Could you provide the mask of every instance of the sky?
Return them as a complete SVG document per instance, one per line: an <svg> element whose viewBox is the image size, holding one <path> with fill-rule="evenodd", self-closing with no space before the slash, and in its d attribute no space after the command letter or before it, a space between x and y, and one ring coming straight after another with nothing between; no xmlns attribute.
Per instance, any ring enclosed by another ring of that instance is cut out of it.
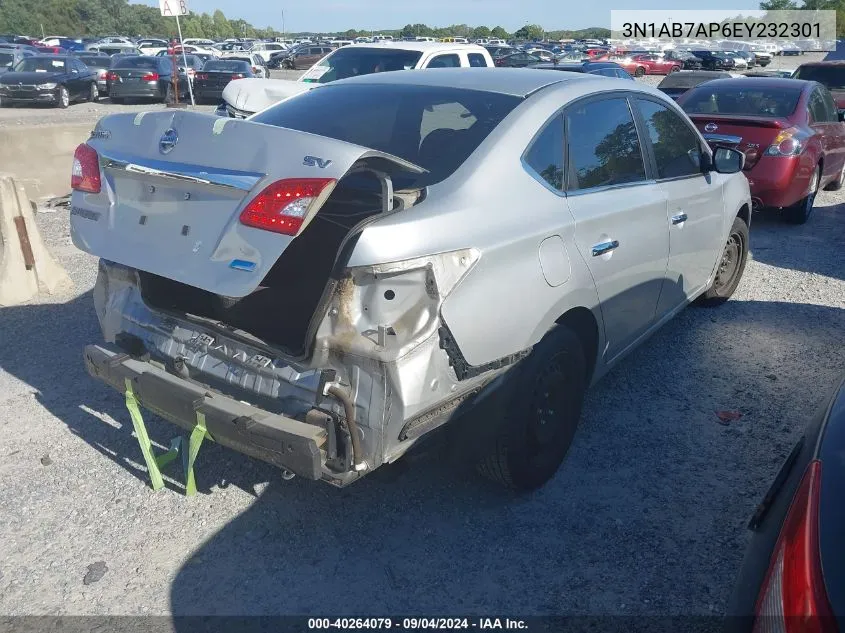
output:
<svg viewBox="0 0 845 633"><path fill-rule="evenodd" d="M539 24L547 30L577 29L595 26L610 28L610 9L665 9L670 12L682 9L700 9L705 5L699 0L428 0L298 0L294 2L273 0L187 0L190 11L211 13L219 7L228 18L243 19L259 28L271 27L282 31L282 10L285 18L285 30L289 32L334 32L352 28L362 30L398 29L409 23L422 23L434 27L456 24L501 26L511 33L526 24ZM759 0L706 0L707 9L731 9L739 12L759 9ZM151 4L157 4L156 0L146 0Z"/></svg>

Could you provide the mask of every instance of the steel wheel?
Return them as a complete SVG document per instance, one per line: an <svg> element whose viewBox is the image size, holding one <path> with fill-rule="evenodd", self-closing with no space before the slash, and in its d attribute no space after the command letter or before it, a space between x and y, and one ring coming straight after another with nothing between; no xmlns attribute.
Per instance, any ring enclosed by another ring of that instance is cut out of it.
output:
<svg viewBox="0 0 845 633"><path fill-rule="evenodd" d="M743 251L743 237L737 232L731 234L724 249L714 282L714 287L717 293L720 294L734 283L739 269L739 265Z"/></svg>

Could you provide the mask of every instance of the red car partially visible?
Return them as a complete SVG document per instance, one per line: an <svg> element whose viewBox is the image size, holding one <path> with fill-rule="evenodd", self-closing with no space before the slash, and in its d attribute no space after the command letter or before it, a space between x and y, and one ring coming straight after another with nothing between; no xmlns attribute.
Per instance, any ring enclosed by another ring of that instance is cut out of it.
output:
<svg viewBox="0 0 845 633"><path fill-rule="evenodd" d="M749 181L754 208L777 208L782 210L785 218L792 223L804 224L811 215L816 195L819 189L838 190L845 184L845 125L830 92L820 83L790 79L749 77L713 80L694 87L680 97L677 102L692 120L712 147L725 146L740 150L745 156L744 172Z"/></svg>
<svg viewBox="0 0 845 633"><path fill-rule="evenodd" d="M66 54L68 51L61 47L57 46L37 46L38 53L47 54L55 54L57 55L62 54Z"/></svg>
<svg viewBox="0 0 845 633"><path fill-rule="evenodd" d="M672 72L676 72L682 70L682 63L677 60L668 60L656 55L642 55L633 55L632 60L636 63L638 68L644 68L646 74L666 75Z"/></svg>

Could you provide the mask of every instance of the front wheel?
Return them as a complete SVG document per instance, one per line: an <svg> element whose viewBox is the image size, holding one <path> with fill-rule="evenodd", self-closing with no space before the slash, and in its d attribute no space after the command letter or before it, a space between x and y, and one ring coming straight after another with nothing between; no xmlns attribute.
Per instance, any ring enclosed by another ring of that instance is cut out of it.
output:
<svg viewBox="0 0 845 633"><path fill-rule="evenodd" d="M672 66L670 70L670 73L673 73L678 72L682 69L678 66Z"/></svg>
<svg viewBox="0 0 845 633"><path fill-rule="evenodd" d="M820 166L816 166L815 170L811 178L805 197L792 206L784 209L784 219L791 224L803 224L808 221L812 213L821 175L821 171Z"/></svg>
<svg viewBox="0 0 845 633"><path fill-rule="evenodd" d="M554 476L568 451L578 426L587 382L587 366L583 348L575 333L562 326L558 326L547 334L534 348L530 355L514 368L510 382L502 387L509 390L505 404L501 430L494 439L486 457L477 465L480 474L511 489L526 491L539 488Z"/></svg>
<svg viewBox="0 0 845 633"><path fill-rule="evenodd" d="M749 248L749 232L748 225L738 216L733 223L730 234L723 250L712 285L697 299L697 304L707 307L717 306L727 301L738 287L746 265Z"/></svg>
<svg viewBox="0 0 845 633"><path fill-rule="evenodd" d="M94 103L98 101L99 97L99 93L98 88L96 83L91 83L90 85L88 99L89 102Z"/></svg>
<svg viewBox="0 0 845 633"><path fill-rule="evenodd" d="M69 92L65 86L59 86L57 94L57 106L62 109L66 109L70 103Z"/></svg>

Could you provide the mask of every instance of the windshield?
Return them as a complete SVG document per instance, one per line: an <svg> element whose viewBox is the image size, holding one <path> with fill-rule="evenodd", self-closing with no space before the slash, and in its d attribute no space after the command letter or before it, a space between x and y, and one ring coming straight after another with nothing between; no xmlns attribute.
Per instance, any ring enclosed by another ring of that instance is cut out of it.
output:
<svg viewBox="0 0 845 633"><path fill-rule="evenodd" d="M326 83L340 79L379 72L413 69L423 54L418 51L373 48L343 48L324 58L304 76L303 81L314 83Z"/></svg>
<svg viewBox="0 0 845 633"><path fill-rule="evenodd" d="M294 129L356 144L397 156L427 169L430 173L418 177L414 186L425 186L445 179L459 167L503 119L521 102L521 98L497 93L450 88L408 85L340 85L317 89L280 103L252 117L255 122Z"/></svg>
<svg viewBox="0 0 845 633"><path fill-rule="evenodd" d="M763 87L747 88L735 87L735 80L728 80L727 84L715 87L704 84L691 90L685 99L682 107L688 114L711 114L777 117L787 117L795 111L801 95L801 88Z"/></svg>
<svg viewBox="0 0 845 633"><path fill-rule="evenodd" d="M65 60L62 58L48 57L31 57L20 61L13 69L17 72L64 72L65 68Z"/></svg>
<svg viewBox="0 0 845 633"><path fill-rule="evenodd" d="M135 68L140 69L155 69L158 67L157 60L153 58L135 57L124 57L126 58L121 58L113 64L112 68L119 69L131 69Z"/></svg>
<svg viewBox="0 0 845 633"><path fill-rule="evenodd" d="M247 72L250 68L246 62L235 60L212 60L205 63L203 67L203 71L220 72Z"/></svg>
<svg viewBox="0 0 845 633"><path fill-rule="evenodd" d="M825 86L830 90L845 90L845 65L841 66L805 66L799 67L794 76L795 79L807 80L819 82Z"/></svg>

